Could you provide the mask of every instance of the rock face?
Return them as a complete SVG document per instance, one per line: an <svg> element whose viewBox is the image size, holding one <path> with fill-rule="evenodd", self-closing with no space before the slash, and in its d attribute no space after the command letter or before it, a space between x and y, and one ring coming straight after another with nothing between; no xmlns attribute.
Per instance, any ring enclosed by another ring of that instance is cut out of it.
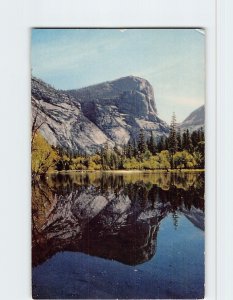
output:
<svg viewBox="0 0 233 300"><path fill-rule="evenodd" d="M200 107L192 112L180 125L181 131L189 129L189 131L193 132L192 131L200 129L202 126L204 129L205 119L205 109L204 105Z"/></svg>
<svg viewBox="0 0 233 300"><path fill-rule="evenodd" d="M95 85L81 89L69 91L69 95L73 96L81 105L84 115L103 131L107 136L117 144L121 145L127 143L130 138L135 138L138 136L140 129L143 129L149 137L151 131L153 132L155 137L157 137L168 133L168 125L158 117L155 102L153 88L147 80L132 76L128 76L120 79Z"/></svg>
<svg viewBox="0 0 233 300"><path fill-rule="evenodd" d="M168 125L158 117L154 96L153 89L149 82L138 77L128 76L117 80L96 85L77 90L65 91L56 90L40 80L36 78L32 78L32 109L33 119L37 118L37 122L41 124L40 131L45 138L50 144L74 151L84 151L88 153L92 153L101 147L106 143L111 147L115 145L120 146L124 145L132 138L137 138L141 128L145 131L145 135L149 136L152 130L155 138L168 133Z"/></svg>
<svg viewBox="0 0 233 300"><path fill-rule="evenodd" d="M32 115L33 119L37 118L38 127L41 123L40 131L49 144L74 151L85 151L90 153L98 149L102 145L107 142L113 146L113 142L107 137L105 133L101 130L83 114L80 104L68 94L54 89L50 86L35 78L32 78Z"/></svg>

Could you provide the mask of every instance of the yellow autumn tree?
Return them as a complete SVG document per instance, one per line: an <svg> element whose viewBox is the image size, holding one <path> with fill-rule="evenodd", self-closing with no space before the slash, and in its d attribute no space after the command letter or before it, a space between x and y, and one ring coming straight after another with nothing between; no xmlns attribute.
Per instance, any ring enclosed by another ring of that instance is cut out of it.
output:
<svg viewBox="0 0 233 300"><path fill-rule="evenodd" d="M58 154L57 153L47 142L42 135L38 132L37 132L34 137L32 144L32 156L31 161L32 175L35 176L43 174L53 169L55 165L58 158Z"/></svg>

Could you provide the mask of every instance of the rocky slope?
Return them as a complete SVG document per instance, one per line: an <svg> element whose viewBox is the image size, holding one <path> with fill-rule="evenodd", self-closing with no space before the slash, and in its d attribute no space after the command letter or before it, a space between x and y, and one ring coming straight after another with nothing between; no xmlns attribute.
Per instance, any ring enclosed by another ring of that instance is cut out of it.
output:
<svg viewBox="0 0 233 300"><path fill-rule="evenodd" d="M32 78L31 94L32 112L32 117L40 127L40 131L45 138L49 143L49 144L74 151L81 151L92 152L102 145L107 142L113 146L113 142L109 139L103 131L98 128L95 124L85 117L78 102L69 95L60 91L58 91L41 81L35 78Z"/></svg>
<svg viewBox="0 0 233 300"><path fill-rule="evenodd" d="M32 116L33 120L37 119L37 124L40 125L40 131L47 141L52 145L71 150L75 152L79 150L91 153L100 148L106 143L111 147L115 145L120 146L127 143L130 138L136 138L142 128L147 136L153 131L155 138L168 133L168 125L158 117L152 86L146 80L137 77L129 76L111 82L107 82L78 90L66 91L57 90L37 78L32 78L31 86L32 108Z"/></svg>
<svg viewBox="0 0 233 300"><path fill-rule="evenodd" d="M205 109L204 105L200 107L192 112L180 125L180 127L182 131L188 129L191 131L197 130L201 128L202 126L204 129L205 119Z"/></svg>

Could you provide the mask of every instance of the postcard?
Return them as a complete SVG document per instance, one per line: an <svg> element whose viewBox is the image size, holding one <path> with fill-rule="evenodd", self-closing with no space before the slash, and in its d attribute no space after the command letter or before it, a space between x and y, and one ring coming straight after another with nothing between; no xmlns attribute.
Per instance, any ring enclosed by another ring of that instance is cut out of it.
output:
<svg viewBox="0 0 233 300"><path fill-rule="evenodd" d="M205 30L201 28L83 28L71 29L33 28L31 39L31 109L32 115L31 130L32 246L32 294L34 299L203 299L205 280L205 196Z"/></svg>

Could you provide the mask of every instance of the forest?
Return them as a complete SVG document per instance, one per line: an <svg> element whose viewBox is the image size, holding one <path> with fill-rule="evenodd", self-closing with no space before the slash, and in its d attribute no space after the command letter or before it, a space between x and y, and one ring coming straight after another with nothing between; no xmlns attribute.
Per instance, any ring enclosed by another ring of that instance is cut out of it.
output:
<svg viewBox="0 0 233 300"><path fill-rule="evenodd" d="M67 149L63 149L49 145L39 131L39 127L32 129L31 151L32 155L32 159L31 163L32 169L32 176L39 176L48 172L52 172L74 170L81 171L88 170L92 171L97 170L166 170L166 171L178 169L178 170L187 169L204 169L205 159L205 135L203 127L190 133L190 130L181 131L176 122L176 116L173 114L170 126L169 135L160 137L156 139L151 131L150 137L146 138L145 132L141 129L136 139L132 139L126 144L121 147L116 146L112 149L106 142L102 148L91 155L81 152L72 152Z"/></svg>

